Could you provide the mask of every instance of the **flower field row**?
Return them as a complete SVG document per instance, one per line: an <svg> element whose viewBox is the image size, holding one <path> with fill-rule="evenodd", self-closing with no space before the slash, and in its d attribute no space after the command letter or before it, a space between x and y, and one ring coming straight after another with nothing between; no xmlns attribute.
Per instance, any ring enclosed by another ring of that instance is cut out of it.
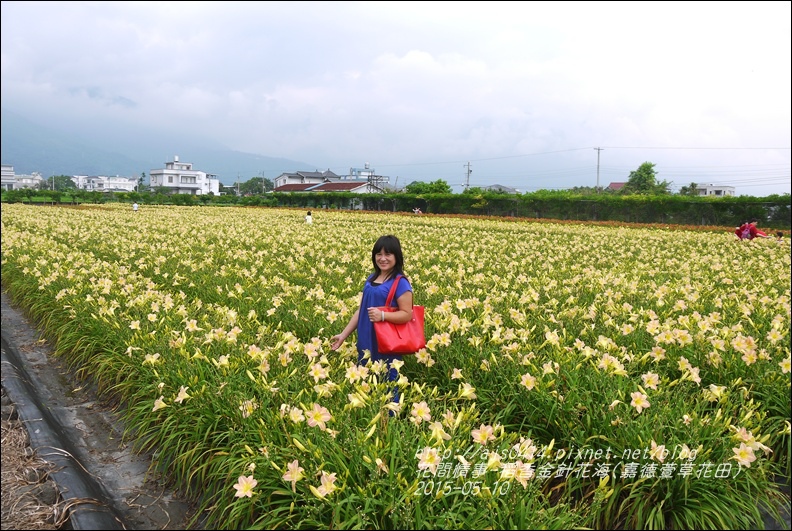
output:
<svg viewBox="0 0 792 531"><path fill-rule="evenodd" d="M154 466L199 503L207 524L215 528L635 528L648 529L753 528L761 522L759 510L779 497L772 474L790 475L790 247L768 240L736 243L734 235L652 229L322 211L306 226L302 211L275 209L150 207L135 213L123 208L51 208L2 204L2 287L33 316L75 373L95 381L104 397L114 400L125 421L125 436L139 449L157 451ZM427 348L399 364L400 401L395 403L379 362L358 366L353 336L335 353L329 339L342 330L357 307L363 282L371 268L371 246L382 234L398 235L405 253L405 271L426 314Z"/></svg>

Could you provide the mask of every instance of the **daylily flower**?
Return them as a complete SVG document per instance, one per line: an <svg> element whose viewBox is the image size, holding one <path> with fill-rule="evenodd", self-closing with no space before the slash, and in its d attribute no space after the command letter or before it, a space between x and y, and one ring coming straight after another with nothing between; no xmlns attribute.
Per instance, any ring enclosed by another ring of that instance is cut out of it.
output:
<svg viewBox="0 0 792 531"><path fill-rule="evenodd" d="M653 390L657 390L657 387L659 383L659 374L648 372L644 374L643 373L642 378L643 382L646 387Z"/></svg>
<svg viewBox="0 0 792 531"><path fill-rule="evenodd" d="M351 407L355 408L359 408L364 407L366 403L364 397L358 392L353 393L349 393L347 396L350 403Z"/></svg>
<svg viewBox="0 0 792 531"><path fill-rule="evenodd" d="M427 421L431 420L431 415L430 410L426 402L424 401L418 403L414 403L412 407L410 421L417 425L421 424L422 421Z"/></svg>
<svg viewBox="0 0 792 531"><path fill-rule="evenodd" d="M520 483L524 488L527 487L527 481L534 477L534 473L533 466L528 463L524 463L519 460L514 463L513 478L520 482Z"/></svg>
<svg viewBox="0 0 792 531"><path fill-rule="evenodd" d="M316 363L311 366L309 370L309 375L313 378L315 382L328 377L328 370L319 363Z"/></svg>
<svg viewBox="0 0 792 531"><path fill-rule="evenodd" d="M193 332L203 330L203 328L199 327L197 324L197 320L193 319L189 319L186 323L186 330L190 332Z"/></svg>
<svg viewBox="0 0 792 531"><path fill-rule="evenodd" d="M533 462L535 453L537 451L537 447L530 438L527 439L521 436L520 442L516 443L512 448L527 462Z"/></svg>
<svg viewBox="0 0 792 531"><path fill-rule="evenodd" d="M752 448L744 443L741 443L740 446L732 449L735 455L731 458L736 460L741 466L745 466L748 468L750 468L752 462L756 461L756 457Z"/></svg>
<svg viewBox="0 0 792 531"><path fill-rule="evenodd" d="M152 411L154 412L169 406L164 402L164 396L160 396L157 400L156 398Z"/></svg>
<svg viewBox="0 0 792 531"><path fill-rule="evenodd" d="M446 432L445 431L441 422L435 421L428 426L431 431L431 436L436 440L438 444L445 440L451 439L451 435Z"/></svg>
<svg viewBox="0 0 792 531"><path fill-rule="evenodd" d="M636 392L631 393L632 400L630 405L636 408L637 412L641 413L643 409L650 407L650 404L647 399L646 395L640 392L636 391Z"/></svg>
<svg viewBox="0 0 792 531"><path fill-rule="evenodd" d="M375 464L376 464L379 470L386 474L389 472L387 465L386 466L381 458L376 458L375 460Z"/></svg>
<svg viewBox="0 0 792 531"><path fill-rule="evenodd" d="M446 427L450 428L454 427L456 418L454 414L451 410L446 410L442 416L442 422Z"/></svg>
<svg viewBox="0 0 792 531"><path fill-rule="evenodd" d="M255 488L257 484L257 480L254 479L252 475L248 476L240 476L237 483L233 486L237 491L234 497L243 497L247 496L252 498L253 492L253 488Z"/></svg>
<svg viewBox="0 0 792 531"><path fill-rule="evenodd" d="M502 458L498 452L493 451L489 453L487 463L486 470L495 470L501 467L502 463Z"/></svg>
<svg viewBox="0 0 792 531"><path fill-rule="evenodd" d="M258 404L253 400L246 400L238 407L242 413L243 418L247 418L258 408Z"/></svg>
<svg viewBox="0 0 792 531"><path fill-rule="evenodd" d="M482 445L486 445L489 441L495 439L493 432L493 426L481 424L479 429L475 429L471 431L471 435L473 439L473 441Z"/></svg>
<svg viewBox="0 0 792 531"><path fill-rule="evenodd" d="M289 410L289 418L294 424L298 424L305 420L302 409L295 407L291 407Z"/></svg>
<svg viewBox="0 0 792 531"><path fill-rule="evenodd" d="M296 482L304 478L305 477L303 468L299 466L299 461L296 459L287 465L287 472L283 474L282 479L288 482L291 482L293 492L296 492Z"/></svg>
<svg viewBox="0 0 792 531"><path fill-rule="evenodd" d="M308 412L308 418L307 422L309 426L314 427L319 426L323 431L326 427L325 423L333 418L330 413L324 406L314 403L311 411Z"/></svg>
<svg viewBox="0 0 792 531"><path fill-rule="evenodd" d="M434 475L436 474L438 466L442 460L438 454L437 450L435 448L425 447L420 454L419 457L418 470L429 470Z"/></svg>
<svg viewBox="0 0 792 531"><path fill-rule="evenodd" d="M662 361L665 357L665 349L659 346L656 346L651 349L650 354L654 362Z"/></svg>
<svg viewBox="0 0 792 531"><path fill-rule="evenodd" d="M401 412L402 404L401 402L390 402L386 404L385 404L384 408L394 412L394 414L398 414L397 415Z"/></svg>
<svg viewBox="0 0 792 531"><path fill-rule="evenodd" d="M521 376L521 383L526 389L530 390L534 389L536 382L536 378L529 373L527 373Z"/></svg>
<svg viewBox="0 0 792 531"><path fill-rule="evenodd" d="M314 494L320 498L323 498L333 493L338 487L335 487L336 473L329 474L323 470L322 471L321 485L317 488L314 488L312 484L311 490Z"/></svg>
<svg viewBox="0 0 792 531"><path fill-rule="evenodd" d="M190 387L181 386L178 394L174 402L178 403L182 403L184 399L191 398L187 391Z"/></svg>
<svg viewBox="0 0 792 531"><path fill-rule="evenodd" d="M475 391L475 387L474 387L468 383L463 383L459 389L458 394L460 398L475 399L477 396L474 391Z"/></svg>
<svg viewBox="0 0 792 531"><path fill-rule="evenodd" d="M667 453L664 445L658 445L653 439L651 442L651 448L649 453L649 457L661 463L663 462Z"/></svg>

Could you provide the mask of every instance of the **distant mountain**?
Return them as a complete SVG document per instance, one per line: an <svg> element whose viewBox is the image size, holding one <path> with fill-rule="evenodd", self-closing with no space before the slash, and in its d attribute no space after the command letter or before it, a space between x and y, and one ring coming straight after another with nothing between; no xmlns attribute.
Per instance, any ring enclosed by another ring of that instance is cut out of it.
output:
<svg viewBox="0 0 792 531"><path fill-rule="evenodd" d="M128 146L119 146L118 151L99 147L102 142L64 132L33 122L18 114L2 108L0 116L0 155L3 164L12 165L16 174L28 174L38 172L45 177L53 175L118 175L132 177L165 167L165 162L172 161L174 156L179 156L179 161L192 163L194 169L217 175L222 184L231 185L239 179L241 183L261 175L272 180L283 173L305 170L314 171L321 167L315 165L283 158L276 158L230 150L220 146L210 146L205 142L187 141L183 138L171 140L166 139L152 140L158 137L157 132L138 132L139 137L149 138L148 145L130 142ZM162 155L163 147L167 155Z"/></svg>

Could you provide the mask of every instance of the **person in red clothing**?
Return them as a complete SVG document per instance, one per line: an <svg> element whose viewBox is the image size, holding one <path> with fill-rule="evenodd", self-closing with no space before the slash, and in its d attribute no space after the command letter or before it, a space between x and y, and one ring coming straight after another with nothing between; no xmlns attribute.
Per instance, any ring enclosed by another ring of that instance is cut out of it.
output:
<svg viewBox="0 0 792 531"><path fill-rule="evenodd" d="M757 237L766 238L769 236L762 231L757 228L757 219L754 218L749 221L743 224L734 231L739 240L751 240Z"/></svg>

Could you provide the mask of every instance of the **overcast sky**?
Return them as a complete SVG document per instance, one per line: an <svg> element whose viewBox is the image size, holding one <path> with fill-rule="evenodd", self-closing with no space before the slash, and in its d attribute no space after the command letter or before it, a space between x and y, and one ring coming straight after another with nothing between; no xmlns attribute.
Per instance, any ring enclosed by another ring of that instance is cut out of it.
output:
<svg viewBox="0 0 792 531"><path fill-rule="evenodd" d="M55 122L114 124L113 131L152 126L163 132L203 135L233 150L304 161L344 174L365 164L401 185L413 180L445 180L460 192L465 186L506 185L524 192L596 185L599 159L599 185L624 180L645 161L655 163L658 179L673 182L674 191L691 182L736 186L738 195L790 194L791 2L68 2L3 1L2 6L2 106L23 116Z"/></svg>

